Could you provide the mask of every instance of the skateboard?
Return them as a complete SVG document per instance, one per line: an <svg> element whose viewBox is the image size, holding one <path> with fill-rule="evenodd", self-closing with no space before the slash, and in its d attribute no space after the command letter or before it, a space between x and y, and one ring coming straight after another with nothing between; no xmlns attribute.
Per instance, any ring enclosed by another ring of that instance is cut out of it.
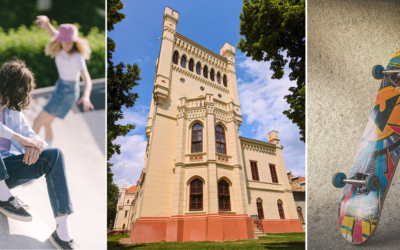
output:
<svg viewBox="0 0 400 250"><path fill-rule="evenodd" d="M352 244L360 244L370 239L374 234L377 229L384 202L399 161L400 145L400 49L390 60L385 70L381 65L377 65L372 68L372 74L375 79L381 79L379 90L360 144L358 149L348 177L343 173L335 173L332 179L332 184L337 188L343 188L338 214L340 230L344 238Z"/></svg>

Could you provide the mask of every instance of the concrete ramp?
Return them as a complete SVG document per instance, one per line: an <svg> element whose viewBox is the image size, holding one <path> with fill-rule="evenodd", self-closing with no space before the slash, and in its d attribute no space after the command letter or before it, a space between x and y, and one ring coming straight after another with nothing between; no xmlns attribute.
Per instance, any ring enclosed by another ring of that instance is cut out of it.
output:
<svg viewBox="0 0 400 250"><path fill-rule="evenodd" d="M0 235L0 249L55 249L48 239L53 231L31 210L28 211L33 215L33 220L30 222L24 222L15 220L7 217L0 213L0 232L2 232Z"/></svg>
<svg viewBox="0 0 400 250"><path fill-rule="evenodd" d="M74 212L69 218L73 237L75 242L80 245L81 249L106 249L106 173L105 140L105 79L93 80L93 89L91 98L96 110L83 113L81 108L76 104L63 120L56 118L53 123L54 139L52 147L62 149L65 159L67 176ZM11 190L12 194L20 199L31 208L29 212L33 211L37 212L37 217L51 229L45 232L43 237L38 239L36 243L44 243L51 233L56 229L56 225L48 196L45 177L38 179ZM23 111L28 121L32 125L35 118L42 110L49 100L54 87L33 90L33 99L29 110ZM28 240L24 246L18 249L34 249L36 245L34 240L30 246ZM6 238L10 233L3 235L2 227L0 227L0 249L3 249L2 240ZM44 134L43 128L38 134L43 138ZM38 248L43 249L43 246Z"/></svg>

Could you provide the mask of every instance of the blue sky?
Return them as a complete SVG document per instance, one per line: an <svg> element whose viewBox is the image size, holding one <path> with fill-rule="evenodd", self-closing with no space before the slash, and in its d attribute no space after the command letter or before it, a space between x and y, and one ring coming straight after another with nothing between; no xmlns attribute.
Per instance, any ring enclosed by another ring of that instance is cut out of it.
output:
<svg viewBox="0 0 400 250"><path fill-rule="evenodd" d="M113 56L113 62L138 63L143 81L133 90L140 95L133 109L124 109L125 118L119 124L133 123L137 127L125 137L120 137L115 141L121 145L121 155L114 155L111 160L114 164L112 170L114 174L114 182L121 187L125 183L134 186L144 165L144 156L146 145L145 128L149 111L153 86L155 63L159 52L161 40L155 40L162 36L163 13L166 5L180 13L177 31L183 35L218 54L223 44L227 42L237 47L240 37L239 33L240 15L242 4L242 0L222 1L180 1L153 0L151 1L124 1L125 7L121 12L127 15L126 19L116 25L114 31L107 33L117 43L116 52ZM305 176L305 144L299 140L299 129L282 112L290 107L282 97L289 94L288 88L296 84L288 80L289 68L285 67L285 76L279 80L271 80L270 62L257 62L245 57L245 54L236 49L236 70L240 100L242 108L243 122L240 128L240 136L267 141L266 134L272 130L280 131L281 143L284 147L283 153L287 171L291 171L295 175Z"/></svg>

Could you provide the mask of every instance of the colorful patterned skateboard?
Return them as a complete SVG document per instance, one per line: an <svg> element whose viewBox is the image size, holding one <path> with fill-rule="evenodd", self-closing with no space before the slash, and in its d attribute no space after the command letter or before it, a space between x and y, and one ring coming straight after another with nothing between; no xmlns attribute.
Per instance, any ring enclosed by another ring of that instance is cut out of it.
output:
<svg viewBox="0 0 400 250"><path fill-rule="evenodd" d="M339 210L339 219L340 231L345 239L354 244L360 244L371 238L377 229L384 201L399 161L400 145L400 50L390 60L385 70L382 66L378 65L374 66L372 70L372 74L375 79L382 79L377 96L354 161L348 177L342 173L337 173L333 176L332 183L336 188L343 188Z"/></svg>

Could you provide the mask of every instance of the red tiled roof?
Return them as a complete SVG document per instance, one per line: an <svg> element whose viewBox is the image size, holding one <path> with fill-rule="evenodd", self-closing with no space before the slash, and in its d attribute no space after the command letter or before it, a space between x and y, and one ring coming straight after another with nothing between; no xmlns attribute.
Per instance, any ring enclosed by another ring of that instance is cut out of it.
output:
<svg viewBox="0 0 400 250"><path fill-rule="evenodd" d="M304 177L300 177L301 182L305 182L306 180L306 178Z"/></svg>
<svg viewBox="0 0 400 250"><path fill-rule="evenodd" d="M132 186L125 191L127 192L136 192L136 186L134 186L136 185Z"/></svg>

